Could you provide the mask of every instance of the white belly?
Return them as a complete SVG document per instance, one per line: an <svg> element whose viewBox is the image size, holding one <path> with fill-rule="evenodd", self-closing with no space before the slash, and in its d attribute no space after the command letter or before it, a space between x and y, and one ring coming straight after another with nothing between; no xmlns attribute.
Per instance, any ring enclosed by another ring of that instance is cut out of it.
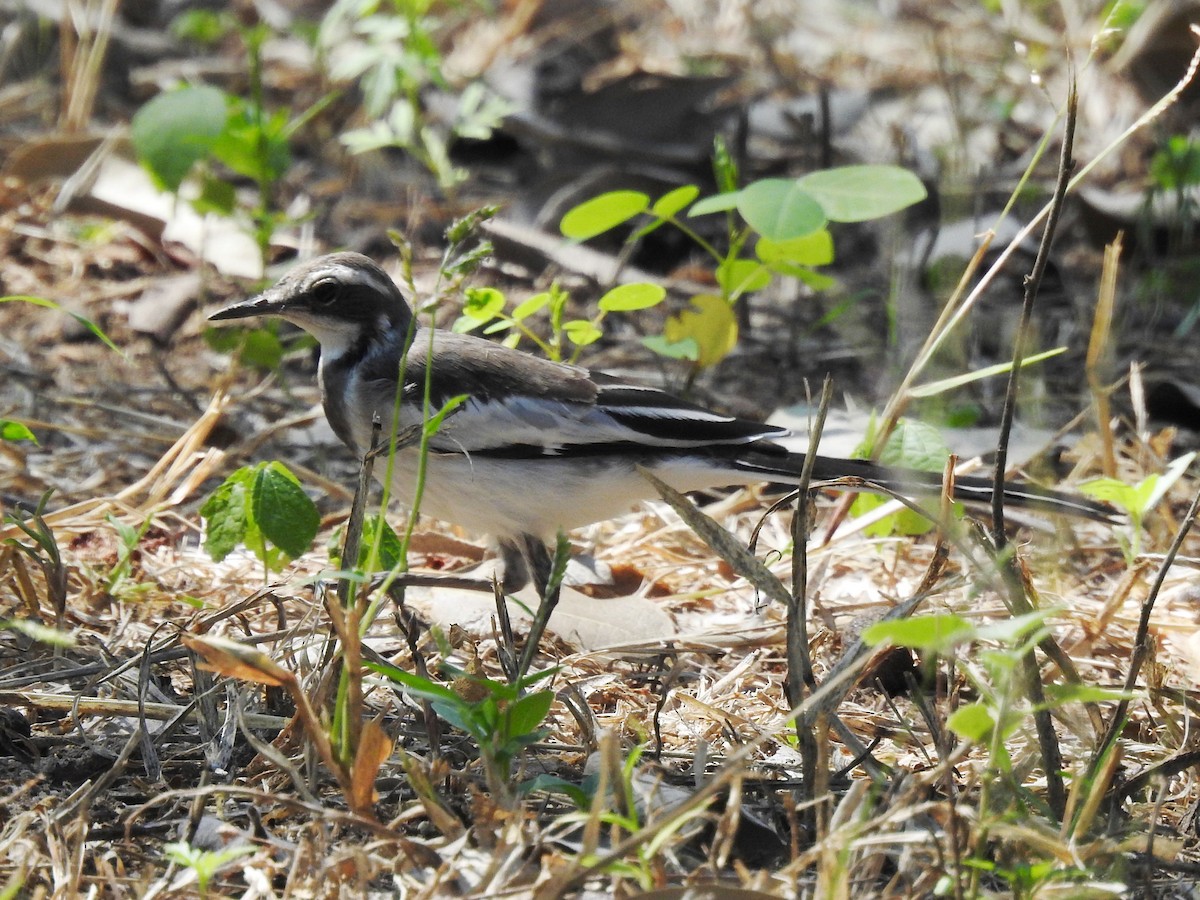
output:
<svg viewBox="0 0 1200 900"><path fill-rule="evenodd" d="M616 517L631 510L638 502L658 496L651 485L635 468L635 459L582 460L545 457L530 460L430 453L420 511L427 516L457 524L473 532L502 538L527 533L550 540L560 528L566 530ZM656 475L681 492L749 481L743 473L667 462L651 466ZM408 449L397 456L393 484L393 497L411 508L414 496L417 453ZM376 465L376 476L384 478L385 460L381 458Z"/></svg>

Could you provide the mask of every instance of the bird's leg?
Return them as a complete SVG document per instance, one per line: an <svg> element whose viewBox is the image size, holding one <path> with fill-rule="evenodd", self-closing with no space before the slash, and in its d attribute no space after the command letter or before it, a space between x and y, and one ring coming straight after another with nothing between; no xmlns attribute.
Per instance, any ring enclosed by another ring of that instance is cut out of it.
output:
<svg viewBox="0 0 1200 900"><path fill-rule="evenodd" d="M523 562L539 596L540 602L535 612L517 668L517 682L529 671L542 636L559 599L561 584L550 585L554 561L545 543L534 535L526 533L520 536L517 544L523 557Z"/></svg>
<svg viewBox="0 0 1200 900"><path fill-rule="evenodd" d="M502 573L502 586L506 594L514 594L531 581L531 568L527 563L527 556L524 537L514 540L503 539L499 542L498 553L501 561Z"/></svg>
<svg viewBox="0 0 1200 900"><path fill-rule="evenodd" d="M540 598L544 600L551 575L553 566L553 559L546 544L536 536L524 533L521 537L521 553L534 587Z"/></svg>

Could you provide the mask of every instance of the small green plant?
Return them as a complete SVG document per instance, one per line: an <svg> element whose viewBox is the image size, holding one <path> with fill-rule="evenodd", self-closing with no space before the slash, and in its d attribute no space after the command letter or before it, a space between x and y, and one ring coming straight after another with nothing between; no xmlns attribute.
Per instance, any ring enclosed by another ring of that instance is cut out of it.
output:
<svg viewBox="0 0 1200 900"><path fill-rule="evenodd" d="M199 512L206 521L204 546L213 561L221 561L240 544L245 545L262 562L265 571L279 571L288 560L298 557L309 549L319 528L320 516L314 503L303 491L297 478L281 462L271 461L244 467L232 473L203 503Z"/></svg>
<svg viewBox="0 0 1200 900"><path fill-rule="evenodd" d="M330 76L336 82L357 82L361 92L364 117L371 124L345 132L340 140L353 154L391 147L403 149L434 176L440 188L449 191L467 176L450 161L449 146L454 137L486 139L509 110L509 105L480 82L469 84L461 93L451 122L440 122L427 111L425 94L432 88L447 87L439 41L444 22L437 13L446 13L453 5L429 0L338 0L321 23L318 42L329 59Z"/></svg>
<svg viewBox="0 0 1200 900"><path fill-rule="evenodd" d="M220 870L241 857L255 853L257 848L246 844L229 846L215 851L196 848L185 842L181 841L165 844L163 850L168 859L180 866L191 870L196 874L198 891L201 897L207 897L210 883Z"/></svg>
<svg viewBox="0 0 1200 900"><path fill-rule="evenodd" d="M328 547L331 564L343 570L354 570L365 571L374 554L374 566L380 571L388 571L398 566L403 558L404 552L402 539L380 514L367 516L363 523L357 561L341 559L345 541L345 530L339 527L330 536Z"/></svg>
<svg viewBox="0 0 1200 900"><path fill-rule="evenodd" d="M526 694L527 689L558 671L554 668L531 674L511 685L442 665L455 678L454 689L387 664L368 662L367 667L401 685L411 696L430 701L434 709L445 721L469 734L477 743L489 788L502 802L513 798L512 766L519 753L543 736L542 725L554 699L554 693L548 689Z"/></svg>
<svg viewBox="0 0 1200 900"><path fill-rule="evenodd" d="M260 372L271 372L283 374L282 363L285 357L297 352L309 350L316 345L316 341L306 331L293 332L285 338L281 337L279 323L274 320L266 320L259 324L246 328L232 327L206 328L203 334L206 344L215 351L234 355L240 364Z"/></svg>
<svg viewBox="0 0 1200 900"><path fill-rule="evenodd" d="M25 555L39 567L45 580L50 604L55 613L57 626L61 627L65 616L69 571L54 533L44 518L45 510L53 491L49 490L42 495L31 517L27 518L22 514L5 516L4 521L18 529L30 539L30 543L25 543L13 538L6 539L5 543L14 547Z"/></svg>
<svg viewBox="0 0 1200 900"><path fill-rule="evenodd" d="M942 472L950 452L939 430L931 425L914 419L900 419L878 456L878 461L885 465L934 472ZM935 524L908 507L869 525L865 532L871 537L886 537L893 534L920 535L929 532ZM863 515L889 502L890 498L864 493L855 497L851 510L854 515ZM869 458L876 439L873 421L871 431L853 455L858 458Z"/></svg>
<svg viewBox="0 0 1200 900"><path fill-rule="evenodd" d="M666 292L661 286L647 283L632 283L618 286L605 293L598 302L596 314L590 318L564 320L565 308L570 296L555 284L548 291L533 295L506 313L507 297L494 287L466 289L462 316L453 325L454 332L463 333L482 328L485 334L508 333L503 342L507 346L516 348L524 338L533 342L546 357L555 361L577 362L584 348L603 337L603 322L610 313L635 311L655 306L665 298ZM551 334L544 340L527 324L527 320L544 309L548 311ZM574 348L567 356L566 349L568 344Z"/></svg>
<svg viewBox="0 0 1200 900"><path fill-rule="evenodd" d="M142 538L151 524L151 518L145 518L140 527L136 529L121 521L110 513L104 518L113 528L118 537L117 561L104 580L104 591L112 598L119 601L135 600L142 594L153 588L153 584L140 584L131 577L134 555Z"/></svg>
<svg viewBox="0 0 1200 900"><path fill-rule="evenodd" d="M877 622L863 631L863 641L872 646L890 644L915 650L927 666L939 658L954 657L956 670L969 681L975 700L961 704L946 718L946 726L961 739L986 749L986 770L977 775L981 793L977 807L980 816L975 835L976 856L961 862L974 876L983 871L1008 881L1014 887L1023 887L1031 877L1041 884L1069 883L1087 872L1063 860L1086 860L1110 852L1106 838L1087 844L1095 809L1082 810L1064 827L1063 847L1070 841L1073 853L1053 853L1041 839L1024 840L1024 835L1057 834L1061 824L1038 820L1048 811L1040 798L1024 786L1022 773L1038 762L1027 757L1036 743L1028 733L1022 742L1016 739L1032 730L1033 706L1022 696L1023 660L1051 633L1047 622L1059 611L1042 609L984 625L951 613ZM1115 702L1129 697L1123 692L1076 682L1045 684L1045 704L1054 710L1076 704ZM1105 788L1097 780L1085 785L1088 775L1077 777L1073 792L1085 794ZM1014 762L1011 747L1020 746L1022 758ZM1015 820L1021 827L1004 830ZM1020 860L1020 864L1008 865L1005 860ZM995 828L995 839L987 839Z"/></svg>
<svg viewBox="0 0 1200 900"><path fill-rule="evenodd" d="M736 345L738 324L732 307L747 294L765 289L778 277L792 277L817 290L828 289L834 282L816 270L834 261L833 237L826 226L831 222L861 222L889 215L922 200L927 192L917 176L899 167L858 165L815 172L796 179L769 178L737 187L737 168L719 141L714 166L720 193L699 200L700 190L696 185L680 186L655 200L640 191L621 190L599 195L567 211L559 225L564 236L583 241L637 221L626 242L633 242L668 224L689 237L710 259L719 293L693 295L690 308L668 319L661 334L645 338L646 346L664 356L691 361L694 373L721 361ZM728 221L724 250L702 237L690 222L698 216L724 213Z"/></svg>
<svg viewBox="0 0 1200 900"><path fill-rule="evenodd" d="M650 777L638 767L647 745L639 744L631 749L623 762L614 752L607 776L589 773L579 785L556 778L542 776L523 786L526 792L543 791L565 795L578 809L558 817L556 827L584 830L583 850L576 862L583 867L595 865L600 856L586 835L598 835L600 826L606 827L613 843L651 827L655 829L648 839L638 844L628 857L608 863L602 869L607 873L635 881L642 890L650 890L655 886L662 853L681 832L693 826L696 818L705 814L703 808L691 809L667 821L663 815L666 798L659 791L660 785L657 777ZM607 756L602 745L599 756L603 761Z"/></svg>
<svg viewBox="0 0 1200 900"><path fill-rule="evenodd" d="M1170 463L1162 474L1152 473L1134 485L1115 478L1098 478L1079 484L1079 490L1092 498L1110 503L1125 511L1129 517L1129 526L1125 535L1119 528L1115 532L1127 563L1131 563L1141 553L1143 525L1147 514L1153 510L1194 461L1196 453L1190 452Z"/></svg>
<svg viewBox="0 0 1200 900"><path fill-rule="evenodd" d="M1200 185L1200 143L1185 135L1172 135L1151 159L1148 172L1155 185L1162 190L1181 191Z"/></svg>
<svg viewBox="0 0 1200 900"><path fill-rule="evenodd" d="M83 326L104 344L123 358L124 354L98 325L83 315L70 311L54 301L35 296L25 295L0 296L0 303L13 302L20 302L68 314ZM37 438L27 426L18 421L0 418L0 440L9 441L31 441L37 445Z"/></svg>
<svg viewBox="0 0 1200 900"><path fill-rule="evenodd" d="M264 24L244 26L231 14L192 11L175 22L175 33L198 42L210 42L231 33L239 36L245 48L249 77L249 97L241 97L208 85L193 85L157 95L138 110L131 122L130 137L139 160L162 189L183 197L184 181L194 173L199 189L187 194L187 200L198 213L247 217L265 269L272 235L285 216L274 208L276 186L291 163L289 141L293 133L333 98L331 94L294 118L285 110L267 111L263 83L263 46L271 33ZM256 201L249 205L239 199L232 182L216 168L216 164L253 181L257 189Z"/></svg>

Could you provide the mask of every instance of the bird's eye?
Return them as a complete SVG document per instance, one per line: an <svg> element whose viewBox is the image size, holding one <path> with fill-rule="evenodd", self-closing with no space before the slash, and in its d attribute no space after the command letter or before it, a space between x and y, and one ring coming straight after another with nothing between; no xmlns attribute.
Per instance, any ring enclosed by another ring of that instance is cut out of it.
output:
<svg viewBox="0 0 1200 900"><path fill-rule="evenodd" d="M331 280L325 280L317 283L312 287L309 293L313 304L319 306L331 306L337 297L338 289L337 283Z"/></svg>

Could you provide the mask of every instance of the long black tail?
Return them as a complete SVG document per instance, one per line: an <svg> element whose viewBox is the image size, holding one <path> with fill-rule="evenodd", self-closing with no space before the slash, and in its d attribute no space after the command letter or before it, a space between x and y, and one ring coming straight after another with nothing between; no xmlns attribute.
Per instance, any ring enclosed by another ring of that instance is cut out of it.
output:
<svg viewBox="0 0 1200 900"><path fill-rule="evenodd" d="M818 456L814 464L813 479L819 481L847 478L859 478L866 482L862 489L869 491L873 484L900 494L928 496L942 491L942 474L938 473L886 466L871 461ZM1047 489L1024 483L1006 482L1002 489L1004 503L1016 507L1110 523L1118 521L1119 517L1111 507L1081 496ZM799 477L805 458L803 454L774 452L749 449L738 457L737 466L744 471L757 473L765 480L793 482ZM963 476L955 479L953 499L974 504L991 504L994 487L993 479L974 476Z"/></svg>

